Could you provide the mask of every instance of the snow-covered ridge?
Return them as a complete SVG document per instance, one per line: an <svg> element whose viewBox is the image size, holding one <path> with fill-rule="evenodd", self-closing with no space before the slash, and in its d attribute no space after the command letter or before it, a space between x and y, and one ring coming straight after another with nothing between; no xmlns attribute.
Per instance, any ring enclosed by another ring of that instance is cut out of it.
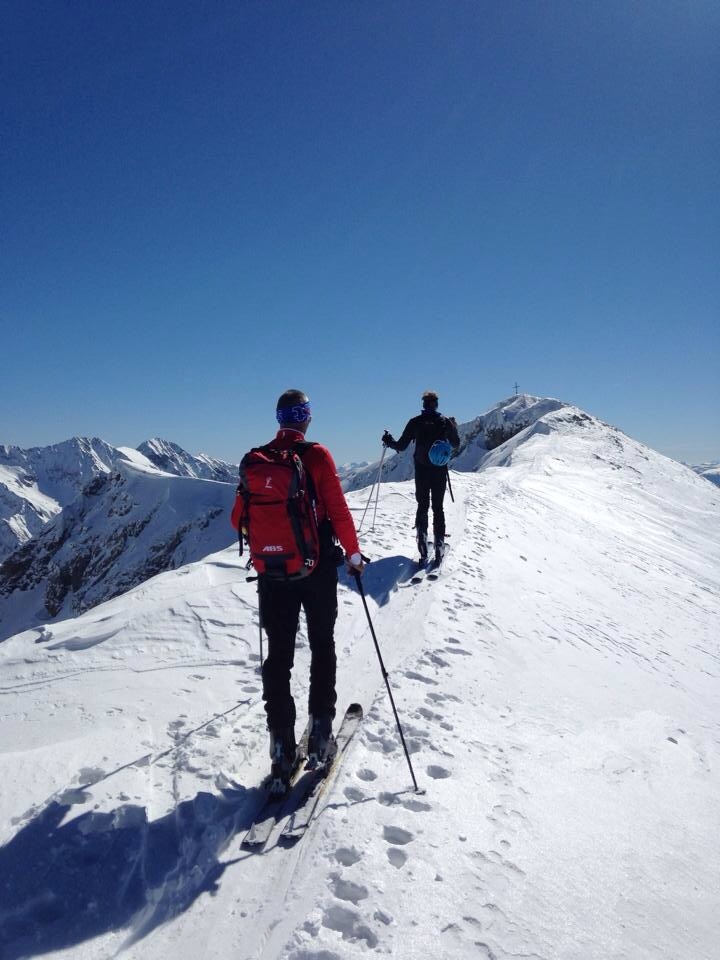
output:
<svg viewBox="0 0 720 960"><path fill-rule="evenodd" d="M140 469L165 471L174 475L228 482L233 482L237 475L237 468L202 454L196 457L167 441L155 439L142 444L138 450L124 447L115 448L98 438L77 437L55 445L25 449L14 446L0 445L0 561L40 531L47 522L80 495L86 486L99 476L104 476L116 470L119 464L130 462Z"/></svg>
<svg viewBox="0 0 720 960"><path fill-rule="evenodd" d="M157 438L139 444L138 450L160 469L175 475L231 483L237 481L238 467L202 454L195 456L189 454L175 443Z"/></svg>
<svg viewBox="0 0 720 960"><path fill-rule="evenodd" d="M337 473L341 480L342 481L351 474L355 474L362 469L370 465L370 461L366 460L361 461L355 461L346 463L341 465L337 465Z"/></svg>
<svg viewBox="0 0 720 960"><path fill-rule="evenodd" d="M35 534L66 505L76 498L86 484L99 475L109 473L121 456L114 448L97 438L73 438L65 442L45 447L25 449L14 446L0 445L0 560Z"/></svg>

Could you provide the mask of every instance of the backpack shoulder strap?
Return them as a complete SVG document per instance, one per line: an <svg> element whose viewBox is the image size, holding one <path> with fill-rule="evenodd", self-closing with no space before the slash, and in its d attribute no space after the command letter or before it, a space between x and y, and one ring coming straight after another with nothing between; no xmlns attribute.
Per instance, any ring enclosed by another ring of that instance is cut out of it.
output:
<svg viewBox="0 0 720 960"><path fill-rule="evenodd" d="M310 448L317 445L317 441L298 441L293 448L304 465L303 454ZM309 470L305 469L305 475L307 479L307 487L310 497L313 502L317 502L317 493L313 479Z"/></svg>
<svg viewBox="0 0 720 960"><path fill-rule="evenodd" d="M318 441L298 441L294 444L294 448L300 456L309 448L313 446L317 445Z"/></svg>

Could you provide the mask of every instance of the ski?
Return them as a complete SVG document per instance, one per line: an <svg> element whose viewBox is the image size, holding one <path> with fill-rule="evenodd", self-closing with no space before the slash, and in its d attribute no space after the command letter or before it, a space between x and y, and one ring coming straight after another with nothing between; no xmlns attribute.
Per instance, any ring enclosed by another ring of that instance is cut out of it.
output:
<svg viewBox="0 0 720 960"><path fill-rule="evenodd" d="M438 579L440 575L442 565L448 552L449 548L446 544L439 559L434 559L430 565L426 577L426 579L433 581Z"/></svg>
<svg viewBox="0 0 720 960"><path fill-rule="evenodd" d="M449 549L447 543L439 560L434 559L429 559L420 564L416 574L410 578L409 583L415 585L420 584L426 581L432 581L437 580L440 574L440 569Z"/></svg>
<svg viewBox="0 0 720 960"><path fill-rule="evenodd" d="M415 562L417 569L415 573L410 579L411 584L421 583L428 569L428 559L421 559Z"/></svg>
<svg viewBox="0 0 720 960"><path fill-rule="evenodd" d="M322 798L336 777L346 751L363 718L363 710L359 704L351 704L347 709L336 737L337 750L330 763L311 772L313 776L302 781L297 791L300 795L294 798L293 808L281 833L281 840L286 841L294 841L301 838L311 823Z"/></svg>
<svg viewBox="0 0 720 960"><path fill-rule="evenodd" d="M274 827L283 817L292 797L294 787L302 776L307 755L308 742L310 730L309 720L298 747L296 762L290 780L288 790L285 794L275 796L269 792L270 776L264 781L268 786L264 800L252 824L249 828L242 842L242 846L253 847L259 847L266 843Z"/></svg>

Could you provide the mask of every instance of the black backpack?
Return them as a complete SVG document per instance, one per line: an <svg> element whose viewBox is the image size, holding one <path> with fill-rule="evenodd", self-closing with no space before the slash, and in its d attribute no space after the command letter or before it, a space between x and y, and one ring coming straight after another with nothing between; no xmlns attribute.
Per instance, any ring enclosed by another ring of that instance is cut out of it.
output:
<svg viewBox="0 0 720 960"><path fill-rule="evenodd" d="M416 457L424 463L430 463L428 456L429 450L436 441L447 438L448 430L448 419L443 415L428 417L421 415L418 420L416 431Z"/></svg>

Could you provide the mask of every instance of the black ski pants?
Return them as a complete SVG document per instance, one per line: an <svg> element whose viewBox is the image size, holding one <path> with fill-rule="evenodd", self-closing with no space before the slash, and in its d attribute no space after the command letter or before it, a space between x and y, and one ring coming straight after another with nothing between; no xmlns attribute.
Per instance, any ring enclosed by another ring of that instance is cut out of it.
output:
<svg viewBox="0 0 720 960"><path fill-rule="evenodd" d="M432 499L433 525L434 540L445 538L445 519L443 505L447 478L445 467L438 467L431 464L424 464L415 462L415 487L416 499L418 504L415 524L417 531L427 533L428 527L428 510Z"/></svg>
<svg viewBox="0 0 720 960"><path fill-rule="evenodd" d="M332 557L322 557L316 569L309 576L296 580L271 579L263 575L259 576L260 618L268 639L268 655L262 668L263 690L268 727L274 731L294 729L296 714L290 683L300 611L304 608L311 656L308 710L310 714L335 716L336 692L336 657L334 639L334 628L337 616L337 568Z"/></svg>

